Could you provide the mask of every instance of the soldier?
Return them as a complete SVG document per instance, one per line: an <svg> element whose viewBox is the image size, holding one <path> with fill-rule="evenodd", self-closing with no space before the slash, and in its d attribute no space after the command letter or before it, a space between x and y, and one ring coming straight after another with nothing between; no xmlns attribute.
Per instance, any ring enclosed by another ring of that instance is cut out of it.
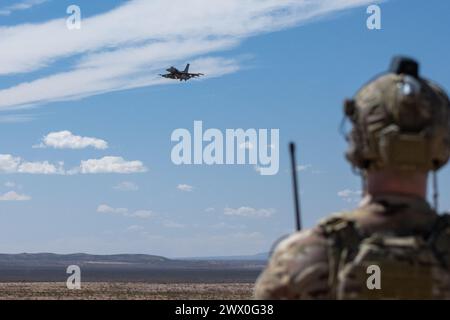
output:
<svg viewBox="0 0 450 320"><path fill-rule="evenodd" d="M345 114L352 122L352 130L348 135L349 147L346 156L350 163L361 172L364 184L364 197L358 208L350 212L336 214L324 220L315 228L293 234L278 245L266 269L256 283L255 294L256 299L450 299L450 216L436 214L437 198L436 171L446 164L450 155L450 101L443 89L419 76L419 64L410 58L396 57L392 62L390 71L364 86L353 99L345 102ZM432 171L435 190L435 209L426 202L427 189L427 177ZM371 274L377 271L379 279L372 284Z"/></svg>

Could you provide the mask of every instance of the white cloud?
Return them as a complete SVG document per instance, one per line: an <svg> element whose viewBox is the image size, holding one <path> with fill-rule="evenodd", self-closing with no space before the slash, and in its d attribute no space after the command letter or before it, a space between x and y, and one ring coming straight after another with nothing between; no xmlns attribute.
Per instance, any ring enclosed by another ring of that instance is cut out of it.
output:
<svg viewBox="0 0 450 320"><path fill-rule="evenodd" d="M234 58L204 58L208 54L222 52L240 44L244 39L259 34L291 27L334 12L374 2L374 0L226 0L190 0L188 6L184 0L132 0L108 12L83 19L82 29L72 33L65 28L65 18L57 19L39 23L0 27L0 75L33 72L70 57L77 57L76 63L70 63L66 70L0 90L0 108L5 108L81 98L102 93L171 82L156 75L166 66L192 61L192 68L213 77L237 71L240 63Z"/></svg>
<svg viewBox="0 0 450 320"><path fill-rule="evenodd" d="M128 209L126 208L117 208L109 207L111 206L104 204L98 205L97 212L102 213L107 213L120 214L124 214L122 215L128 214Z"/></svg>
<svg viewBox="0 0 450 320"><path fill-rule="evenodd" d="M113 188L120 191L135 191L139 190L139 186L136 184L132 182L126 181L122 181L124 182L121 182L115 186Z"/></svg>
<svg viewBox="0 0 450 320"><path fill-rule="evenodd" d="M72 172L76 172L78 171L83 174L111 173L129 174L134 173L139 173L146 172L147 168L143 164L141 161L127 161L120 157L112 156L108 156L100 159L92 159L81 161L81 165Z"/></svg>
<svg viewBox="0 0 450 320"><path fill-rule="evenodd" d="M33 174L43 174L47 175L52 174L64 174L63 163L61 162L56 165L52 164L47 161L42 161L44 162L24 162L20 164L17 171L18 173Z"/></svg>
<svg viewBox="0 0 450 320"><path fill-rule="evenodd" d="M10 15L14 12L17 11L21 11L30 9L35 6L40 5L44 3L51 1L49 0L26 0L16 4L0 8L0 16L6 16Z"/></svg>
<svg viewBox="0 0 450 320"><path fill-rule="evenodd" d="M242 206L244 207L234 208L225 208L224 210L224 214L229 216L233 216L254 217L268 217L272 216L275 212L275 210L271 208L267 209L258 209L250 207L248 207Z"/></svg>
<svg viewBox="0 0 450 320"><path fill-rule="evenodd" d="M345 201L348 202L357 202L360 200L362 193L362 191L360 190L355 190L345 189L338 192L337 195Z"/></svg>
<svg viewBox="0 0 450 320"><path fill-rule="evenodd" d="M215 208L211 207L208 208L207 209L206 207L205 212L210 213L215 212Z"/></svg>
<svg viewBox="0 0 450 320"><path fill-rule="evenodd" d="M149 210L138 210L133 212L129 214L128 215L128 216L133 217L144 219L150 218L155 216L156 214L153 212Z"/></svg>
<svg viewBox="0 0 450 320"><path fill-rule="evenodd" d="M63 163L61 162L57 164L52 164L47 161L39 162L29 162L19 157L15 157L9 154L0 154L0 173L5 173L10 174L14 173L33 174L64 174Z"/></svg>
<svg viewBox="0 0 450 320"><path fill-rule="evenodd" d="M69 131L65 130L66 131L52 132L43 137L42 141L39 145L34 147L44 148L49 147L59 149L82 149L90 147L97 149L108 149L108 143L101 139L89 137L84 137L75 135Z"/></svg>
<svg viewBox="0 0 450 320"><path fill-rule="evenodd" d="M148 210L138 210L130 212L131 211L127 208L115 208L110 206L106 204L102 204L97 207L97 212L102 213L108 213L121 215L126 217L130 217L143 219L147 219L153 217L155 217L157 214L152 211Z"/></svg>
<svg viewBox="0 0 450 320"><path fill-rule="evenodd" d="M339 197L346 198L352 196L359 196L363 193L362 192L361 190L354 190L346 189L341 191L340 191L337 193Z"/></svg>
<svg viewBox="0 0 450 320"><path fill-rule="evenodd" d="M298 164L296 167L297 172L307 172L311 174L321 174L325 172L319 169L315 169L315 168L313 165L309 164ZM290 169L286 169L285 171L287 174L291 174L291 173Z"/></svg>
<svg viewBox="0 0 450 320"><path fill-rule="evenodd" d="M31 197L27 195L19 194L14 191L10 191L2 195L0 195L0 201L27 201L31 200Z"/></svg>
<svg viewBox="0 0 450 320"><path fill-rule="evenodd" d="M0 154L0 172L5 173L12 173L17 172L17 169L21 161L21 159L17 157L13 157L12 155L6 154Z"/></svg>
<svg viewBox="0 0 450 320"><path fill-rule="evenodd" d="M59 162L55 164L46 161L32 162L26 161L19 157L15 157L9 154L0 154L0 174L12 174L16 173L27 174L56 175L90 174L110 173L123 174L140 173L148 171L141 161L126 161L121 157L109 156L98 159L92 159L81 161L80 166L67 171L64 168L64 162Z"/></svg>
<svg viewBox="0 0 450 320"><path fill-rule="evenodd" d="M194 189L194 187L190 185L184 184L179 184L177 187L178 190L185 192L192 192Z"/></svg>

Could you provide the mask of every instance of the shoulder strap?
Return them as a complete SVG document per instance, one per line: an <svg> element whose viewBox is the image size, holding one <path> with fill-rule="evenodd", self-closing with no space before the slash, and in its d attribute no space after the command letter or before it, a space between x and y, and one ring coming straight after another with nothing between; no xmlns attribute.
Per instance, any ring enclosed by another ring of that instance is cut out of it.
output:
<svg viewBox="0 0 450 320"><path fill-rule="evenodd" d="M338 278L338 274L341 264L345 263L351 253L356 251L364 237L358 230L355 225L355 221L350 218L349 217L351 213L338 214L324 220L319 224L319 228L322 230L323 236L328 240L328 252L329 274L328 282L332 295L336 296L337 292Z"/></svg>

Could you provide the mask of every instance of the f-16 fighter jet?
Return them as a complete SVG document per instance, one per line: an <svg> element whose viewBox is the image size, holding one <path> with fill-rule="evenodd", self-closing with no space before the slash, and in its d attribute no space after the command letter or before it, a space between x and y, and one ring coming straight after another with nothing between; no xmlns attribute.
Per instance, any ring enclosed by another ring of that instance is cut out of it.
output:
<svg viewBox="0 0 450 320"><path fill-rule="evenodd" d="M199 73L189 73L189 70L190 64L187 64L187 65L183 72L174 67L173 66L166 70L166 71L170 73L166 74L161 74L159 75L165 78L183 81L187 81L191 79L192 78L203 76L205 74Z"/></svg>

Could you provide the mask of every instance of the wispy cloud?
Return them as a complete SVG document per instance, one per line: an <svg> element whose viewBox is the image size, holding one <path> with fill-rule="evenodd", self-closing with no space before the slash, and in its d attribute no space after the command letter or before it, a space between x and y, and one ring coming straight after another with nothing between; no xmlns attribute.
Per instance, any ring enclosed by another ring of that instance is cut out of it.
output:
<svg viewBox="0 0 450 320"><path fill-rule="evenodd" d="M50 1L51 0L27 0L8 6L4 7L0 7L0 16L7 16L12 14L13 12L27 10L32 8L35 6L43 4Z"/></svg>
<svg viewBox="0 0 450 320"><path fill-rule="evenodd" d="M345 201L350 203L354 202L358 202L361 198L362 192L361 190L357 190L345 189L338 192L337 195Z"/></svg>
<svg viewBox="0 0 450 320"><path fill-rule="evenodd" d="M135 218L146 219L151 218L157 216L155 215L157 214L150 210L141 210L131 211L127 208L115 208L110 206L106 204L102 204L97 207L97 212L102 213L118 214L127 217L131 217Z"/></svg>
<svg viewBox="0 0 450 320"><path fill-rule="evenodd" d="M75 64L70 64L67 70L0 90L0 109L16 108L21 106L73 99L119 90L169 83L166 79L158 78L157 73L166 66L191 60L193 67L213 78L239 70L239 58L207 57L212 53L222 52L239 45L245 39L255 35L291 27L334 12L374 2L374 0L226 0L190 0L187 7L185 0L153 0L132 0L108 12L84 19L81 30L72 31L66 30L64 18L36 24L28 24L0 28L0 75L27 73L51 66L56 61L75 56L79 57Z"/></svg>
<svg viewBox="0 0 450 320"><path fill-rule="evenodd" d="M250 207L242 206L244 207L234 208L225 208L224 210L224 214L230 216L254 217L266 217L266 218L271 216L275 213L275 209L270 208L266 209L264 208L258 209Z"/></svg>
<svg viewBox="0 0 450 320"><path fill-rule="evenodd" d="M126 214L128 213L128 209L126 208L114 208L108 205L104 204L100 205L99 205L97 209L97 212L102 213L107 213L122 214Z"/></svg>
<svg viewBox="0 0 450 320"><path fill-rule="evenodd" d="M0 154L0 173L4 173L11 174L15 173L30 174L64 174L63 163L61 162L54 164L47 161L30 162L18 157L13 156L9 154Z"/></svg>
<svg viewBox="0 0 450 320"><path fill-rule="evenodd" d="M52 132L44 136L41 143L32 147L39 148L46 148L48 147L58 149L82 149L90 147L97 149L108 149L108 143L101 139L90 137L86 137L75 135L71 131L63 130L65 131Z"/></svg>
<svg viewBox="0 0 450 320"><path fill-rule="evenodd" d="M192 192L194 189L194 187L190 185L186 184L179 184L177 187L178 190L185 192Z"/></svg>
<svg viewBox="0 0 450 320"><path fill-rule="evenodd" d="M108 173L123 174L142 173L148 171L141 161L136 160L132 161L128 161L121 157L113 156L107 156L100 159L96 159L82 160L80 166L65 171L64 162L52 163L48 161L41 161L31 162L9 154L0 154L0 174L14 174L18 173L25 174L56 175L95 174L104 174Z"/></svg>
<svg viewBox="0 0 450 320"><path fill-rule="evenodd" d="M89 174L106 173L117 173L124 174L139 173L146 172L147 168L143 164L141 161L128 161L120 157L112 156L108 156L100 159L92 159L81 161L80 167L75 169L75 173Z"/></svg>
<svg viewBox="0 0 450 320"><path fill-rule="evenodd" d="M153 211L149 210L138 210L133 212L129 214L128 215L128 216L133 217L144 219L150 218L156 216L156 215Z"/></svg>
<svg viewBox="0 0 450 320"><path fill-rule="evenodd" d="M14 191L10 191L2 195L0 195L0 201L27 201L31 200L31 197L27 195L21 194L19 194Z"/></svg>
<svg viewBox="0 0 450 320"><path fill-rule="evenodd" d="M29 122L35 119L35 117L31 115L23 114L13 114L9 115L1 115L0 118L0 123L22 123Z"/></svg>
<svg viewBox="0 0 450 320"><path fill-rule="evenodd" d="M113 187L115 190L124 191L135 191L139 190L139 186L133 182L127 181L123 181Z"/></svg>

